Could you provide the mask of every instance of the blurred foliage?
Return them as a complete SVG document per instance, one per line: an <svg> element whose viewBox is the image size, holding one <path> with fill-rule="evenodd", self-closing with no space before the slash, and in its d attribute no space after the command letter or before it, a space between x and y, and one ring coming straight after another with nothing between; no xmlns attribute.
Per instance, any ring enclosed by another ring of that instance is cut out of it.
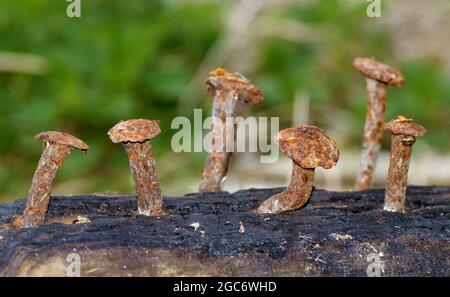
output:
<svg viewBox="0 0 450 297"><path fill-rule="evenodd" d="M41 152L41 145L33 139L34 135L43 130L64 130L86 141L92 148L88 155L74 151L58 172L55 191L66 193L79 193L113 191L131 192L133 186L124 149L110 142L106 134L107 130L120 120L139 117L161 120L162 134L152 141L154 148L163 191L169 194L194 191L200 178L205 155L201 153L174 154L170 148L171 137L175 131L169 128L174 116L192 117L194 108L201 108L209 114L211 101L200 83L197 98L187 105L179 102L198 66L226 28L225 17L237 2L230 1L200 1L194 4L189 1L103 0L82 1L82 18L66 17L67 1L41 0L0 1L0 51L35 54L48 60L50 67L47 75L37 76L15 73L0 73L0 200L8 200L25 196ZM321 0L277 7L261 11L262 16L292 20L307 26L320 41L314 42L295 42L275 36L255 38L257 62L246 75L262 88L265 94L264 104L253 112L258 115L280 116L282 129L291 125L291 103L297 90L307 91L311 100L310 122L335 132L341 147L359 148L365 113L365 80L350 67L355 56L373 56L402 70L409 81L405 87L398 89L390 88L386 120L401 114L413 118L430 130L425 142L435 149L447 152L450 147L450 140L448 136L450 85L439 65L433 61L415 60L401 63L393 57L387 30L370 25L377 21L365 15L366 2ZM386 137L385 146L390 144Z"/></svg>

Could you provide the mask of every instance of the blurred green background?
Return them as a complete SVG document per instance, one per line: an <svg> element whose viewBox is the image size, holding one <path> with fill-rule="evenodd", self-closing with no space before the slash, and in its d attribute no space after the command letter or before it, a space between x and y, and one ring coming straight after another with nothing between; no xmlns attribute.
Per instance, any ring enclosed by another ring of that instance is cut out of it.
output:
<svg viewBox="0 0 450 297"><path fill-rule="evenodd" d="M61 168L55 181L54 192L66 194L101 192L133 192L133 186L123 146L111 143L105 132L120 120L135 118L160 119L162 132L153 142L162 191L170 195L195 191L201 176L205 153L173 153L170 147L171 136L177 131L169 129L172 119L177 116L193 117L193 108L202 108L206 117L210 112L212 100L205 91L203 81L209 71L219 66L245 74L263 90L266 99L260 107L246 110L245 114L280 117L280 130L293 125L292 107L298 94L308 94L308 121L329 131L336 139L343 153L348 152L358 158L366 106L364 78L352 68L351 63L356 56L372 56L402 70L408 83L402 88L388 90L387 121L399 114L412 118L429 129L429 134L414 147L417 154L433 153L443 157L450 152L450 115L449 42L449 1L436 1L433 6L425 7L423 1L383 1L382 18L369 18L366 13L367 2L362 0L272 1L213 1L81 0L81 18L70 18L65 14L69 2L50 0L0 0L0 202L25 197L43 146L33 138L38 132L48 130L66 131L86 141L92 147L88 155L74 151ZM389 150L389 138L386 134L382 145Z"/></svg>

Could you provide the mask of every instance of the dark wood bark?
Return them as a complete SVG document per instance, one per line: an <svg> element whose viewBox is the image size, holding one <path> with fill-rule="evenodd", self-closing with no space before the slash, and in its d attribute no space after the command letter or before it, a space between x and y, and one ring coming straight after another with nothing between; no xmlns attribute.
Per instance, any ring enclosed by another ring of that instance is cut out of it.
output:
<svg viewBox="0 0 450 297"><path fill-rule="evenodd" d="M284 189L251 189L230 194L225 192L189 194L181 198L165 197L164 202L166 213L158 218L136 216L137 207L135 196L89 196L51 197L46 225L25 229L11 229L8 225L14 215L23 212L25 199L0 206L0 276L33 275L67 275L67 254L77 253L81 256L81 276L182 276L366 276L369 263L367 257L375 252L384 264L381 276L450 276L450 188L434 187L408 187L406 214L383 212L384 190L368 190L360 192L330 192L314 189L310 202L302 209L281 215L260 215L250 211L265 199ZM90 219L89 223L76 223L78 216Z"/></svg>

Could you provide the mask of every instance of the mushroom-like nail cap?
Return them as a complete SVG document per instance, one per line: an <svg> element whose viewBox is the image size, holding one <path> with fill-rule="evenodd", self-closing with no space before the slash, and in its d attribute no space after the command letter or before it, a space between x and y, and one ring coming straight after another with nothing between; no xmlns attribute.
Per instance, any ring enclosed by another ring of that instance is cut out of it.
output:
<svg viewBox="0 0 450 297"><path fill-rule="evenodd" d="M159 125L159 121L157 120L133 119L132 120L122 121L117 124L108 131L108 134L113 143L126 142L143 142L148 140L159 134L161 131Z"/></svg>
<svg viewBox="0 0 450 297"><path fill-rule="evenodd" d="M89 147L86 143L79 139L69 134L63 132L53 131L45 131L47 132L42 132L36 135L34 139L39 140L45 141L51 144L55 144L64 145L73 148L75 148L86 151L90 148Z"/></svg>
<svg viewBox="0 0 450 297"><path fill-rule="evenodd" d="M333 167L337 162L339 158L339 151L334 140L327 136L323 130L314 126L301 125L283 130L277 133L275 140L284 154L302 167L308 169L312 169L320 166L326 169Z"/></svg>
<svg viewBox="0 0 450 297"><path fill-rule="evenodd" d="M242 75L238 73L230 73L221 68L217 68L209 73L208 77L205 81L207 85L208 92L213 93L218 90L232 90L236 92L240 100L244 100L248 104L254 106L259 104L263 100L263 96L262 91L258 88L246 78Z"/></svg>
<svg viewBox="0 0 450 297"><path fill-rule="evenodd" d="M412 119L408 119L402 116L398 116L397 118L385 124L384 129L392 133L392 134L410 136L416 136L414 137L426 135L427 131L424 127L414 122L413 121Z"/></svg>
<svg viewBox="0 0 450 297"><path fill-rule="evenodd" d="M402 86L405 82L404 77L400 71L394 68L389 67L389 66L379 62L377 60L370 58L356 58L353 63L353 67L361 73L366 76L372 79L380 81L384 83L392 85L398 87Z"/></svg>

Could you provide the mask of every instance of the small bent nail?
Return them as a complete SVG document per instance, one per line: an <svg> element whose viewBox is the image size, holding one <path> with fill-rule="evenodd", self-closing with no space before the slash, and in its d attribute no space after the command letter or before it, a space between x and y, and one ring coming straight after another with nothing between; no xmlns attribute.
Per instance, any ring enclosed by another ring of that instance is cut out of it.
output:
<svg viewBox="0 0 450 297"><path fill-rule="evenodd" d="M311 195L315 172L315 168L320 167L329 169L336 165L339 158L339 151L334 140L327 136L323 130L314 126L300 125L295 127L286 129L279 132L276 137L276 141L279 145L282 153L292 160L293 167L292 172L291 182L286 190L265 200L256 210L259 213L281 213L298 209L307 203Z"/></svg>
<svg viewBox="0 0 450 297"><path fill-rule="evenodd" d="M55 131L48 131L36 134L35 139L44 141L46 144L32 181L32 184L28 193L26 207L23 214L14 218L13 225L20 227L29 227L39 225L45 223L45 217L50 199L52 184L58 169L66 157L70 154L71 150L75 148L87 152L89 147L85 142L73 136L66 133Z"/></svg>

